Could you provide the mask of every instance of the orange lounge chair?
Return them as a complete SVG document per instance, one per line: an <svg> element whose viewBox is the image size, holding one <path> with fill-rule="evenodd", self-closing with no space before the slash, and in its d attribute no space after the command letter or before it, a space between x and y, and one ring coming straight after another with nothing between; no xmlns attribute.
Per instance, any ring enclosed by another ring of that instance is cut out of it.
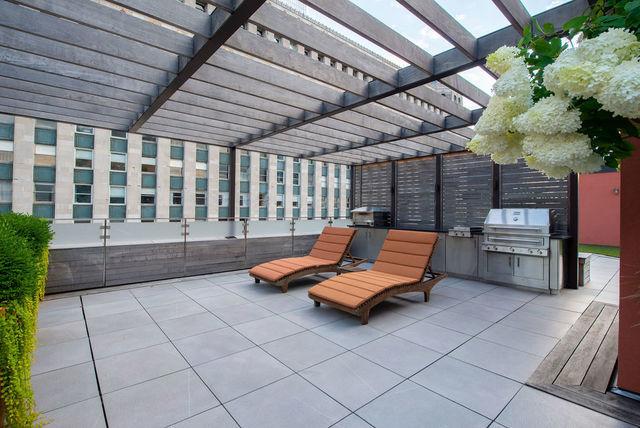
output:
<svg viewBox="0 0 640 428"><path fill-rule="evenodd" d="M289 283L293 280L322 272L338 272L339 267L346 255L356 232L355 228L325 227L308 256L280 259L261 264L254 267L249 271L250 276L254 277L256 283L263 281L280 287L282 292L287 292Z"/></svg>
<svg viewBox="0 0 640 428"><path fill-rule="evenodd" d="M350 313L359 316L362 324L367 324L371 308L390 297L402 293L420 291L424 292L424 298L427 303L431 289L447 275L434 273L430 270L430 260L438 239L438 233L390 230L386 237L378 257L371 269L372 270L346 273L324 281L310 288L308 294L317 307L322 303Z"/></svg>

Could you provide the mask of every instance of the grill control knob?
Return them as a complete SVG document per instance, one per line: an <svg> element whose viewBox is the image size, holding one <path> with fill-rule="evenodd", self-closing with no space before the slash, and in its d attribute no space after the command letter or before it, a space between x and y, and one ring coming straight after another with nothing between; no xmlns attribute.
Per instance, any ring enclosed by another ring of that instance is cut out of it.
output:
<svg viewBox="0 0 640 428"><path fill-rule="evenodd" d="M512 252L516 252L515 251L514 247L510 247L510 251Z"/></svg>

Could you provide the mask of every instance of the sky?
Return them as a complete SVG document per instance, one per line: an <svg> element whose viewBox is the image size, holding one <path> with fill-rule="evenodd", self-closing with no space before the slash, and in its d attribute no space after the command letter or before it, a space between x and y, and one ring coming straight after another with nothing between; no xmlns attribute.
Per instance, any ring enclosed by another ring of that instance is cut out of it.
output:
<svg viewBox="0 0 640 428"><path fill-rule="evenodd" d="M349 0L354 4L363 9L429 53L435 55L452 48L453 46L395 0ZM491 0L436 0L444 9L476 37L482 36L509 25L507 20L496 7ZM372 43L330 19L295 0L284 1L316 20L391 61L401 67L408 66L406 62ZM475 67L459 74L489 94L494 81L491 76L479 67ZM563 3L569 0L521 0L532 16ZM472 108L477 106L465 99L465 105Z"/></svg>

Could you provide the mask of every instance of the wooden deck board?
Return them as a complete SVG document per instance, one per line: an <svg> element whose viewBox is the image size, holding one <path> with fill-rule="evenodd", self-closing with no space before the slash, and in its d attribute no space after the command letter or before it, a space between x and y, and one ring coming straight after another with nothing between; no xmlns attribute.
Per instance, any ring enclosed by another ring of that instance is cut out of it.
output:
<svg viewBox="0 0 640 428"><path fill-rule="evenodd" d="M607 391L614 371L617 357L618 321L618 307L598 302L593 302L540 365L528 381L527 385L596 411L640 427L640 403L630 399Z"/></svg>

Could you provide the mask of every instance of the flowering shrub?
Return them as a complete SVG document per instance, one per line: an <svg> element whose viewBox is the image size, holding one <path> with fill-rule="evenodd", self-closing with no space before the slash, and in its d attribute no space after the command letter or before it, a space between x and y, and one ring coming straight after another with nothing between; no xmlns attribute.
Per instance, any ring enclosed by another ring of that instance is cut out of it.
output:
<svg viewBox="0 0 640 428"><path fill-rule="evenodd" d="M502 47L487 57L486 66L499 76L493 87L493 96L475 127L476 135L468 144L467 148L475 153L489 155L497 164L512 163L523 157L531 168L538 169L550 176L560 178L572 172L593 172L605 165L617 168L621 159L629 156L634 148L625 138L639 135L635 120L640 119L640 42L638 38L640 23L640 0L596 0L588 15L579 16L566 23L559 34L551 24L537 25L537 36L532 34L531 28L526 28L518 47Z"/></svg>

